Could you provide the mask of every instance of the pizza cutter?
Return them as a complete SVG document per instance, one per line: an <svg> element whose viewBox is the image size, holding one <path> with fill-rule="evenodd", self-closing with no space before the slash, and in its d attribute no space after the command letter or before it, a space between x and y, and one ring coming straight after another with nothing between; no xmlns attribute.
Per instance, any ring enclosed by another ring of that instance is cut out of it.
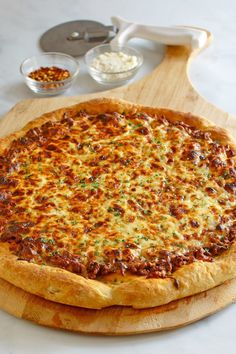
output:
<svg viewBox="0 0 236 354"><path fill-rule="evenodd" d="M47 52L60 52L71 55L76 57L83 55L90 49L100 44L107 43L113 38L116 33L116 28L112 25L106 26L101 23L96 21L86 20L78 20L60 24L50 29L43 34L40 39L40 45L43 50Z"/></svg>
<svg viewBox="0 0 236 354"><path fill-rule="evenodd" d="M105 25L97 21L85 20L78 20L60 24L50 29L43 34L40 39L40 46L45 52L52 51L65 53L76 57L83 55L90 49L100 44L108 43L109 42L114 45L124 45L132 38L142 38L158 42L167 45L180 45L189 46L194 49L198 49L205 46L207 39L207 32L203 30L191 27L177 26L164 27L156 26L150 26L129 22L119 17L112 17L111 19L112 25Z"/></svg>

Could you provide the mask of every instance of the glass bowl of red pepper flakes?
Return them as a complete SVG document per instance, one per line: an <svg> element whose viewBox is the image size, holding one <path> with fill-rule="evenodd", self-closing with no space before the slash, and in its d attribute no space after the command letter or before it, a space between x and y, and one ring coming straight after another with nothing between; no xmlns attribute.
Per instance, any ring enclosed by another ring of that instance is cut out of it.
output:
<svg viewBox="0 0 236 354"><path fill-rule="evenodd" d="M49 95L56 95L60 94L64 92L70 87L77 76L79 72L79 64L77 60L71 56L62 53L50 52L41 54L25 59L22 63L20 67L20 71L24 78L25 82L30 89L36 94Z"/></svg>

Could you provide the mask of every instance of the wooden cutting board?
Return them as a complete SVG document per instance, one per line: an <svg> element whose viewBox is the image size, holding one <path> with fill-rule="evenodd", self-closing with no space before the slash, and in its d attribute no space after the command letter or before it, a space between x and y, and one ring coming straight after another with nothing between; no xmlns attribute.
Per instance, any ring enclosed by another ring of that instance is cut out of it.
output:
<svg viewBox="0 0 236 354"><path fill-rule="evenodd" d="M215 107L200 96L193 87L188 76L188 66L193 58L198 54L198 50L193 51L189 48L177 46L167 46L163 61L153 72L134 84L129 85L102 92L74 97L65 97L61 96L53 98L30 99L22 101L15 105L7 115L0 122L0 136L2 136L19 129L29 121L46 112L59 108L72 105L92 98L105 96L121 98L133 102L151 106L166 107L198 115L204 116L216 123L229 129L236 139L236 118L221 110ZM208 31L208 45L211 40L211 36Z"/></svg>
<svg viewBox="0 0 236 354"><path fill-rule="evenodd" d="M100 310L95 310L75 307L56 303L28 293L1 279L0 280L0 308L17 317L35 322L41 325L83 333L110 335L124 335L146 333L174 329L187 325L219 311L236 300L236 279L227 282L211 290L157 307L153 308L139 310L128 307L114 306Z"/></svg>
<svg viewBox="0 0 236 354"><path fill-rule="evenodd" d="M131 308L124 308L116 306L101 310L90 310L54 303L25 292L0 279L0 308L18 317L31 320L40 324L60 328L89 333L112 334L123 334L140 333L164 330L179 327L195 321L214 313L236 300L236 279L235 279L209 291L156 308L141 310L135 310ZM62 107L69 106L88 99L105 96L121 98L140 104L153 106L166 107L207 117L215 123L229 129L236 140L236 118L215 107L199 95L190 82L188 75L188 66L191 60L198 52L185 47L172 47L168 46L163 61L153 72L136 83L111 90L77 97L63 97L24 100L16 105L0 122L0 136L6 135L21 128L29 121L46 112ZM207 31L209 44L211 36Z"/></svg>

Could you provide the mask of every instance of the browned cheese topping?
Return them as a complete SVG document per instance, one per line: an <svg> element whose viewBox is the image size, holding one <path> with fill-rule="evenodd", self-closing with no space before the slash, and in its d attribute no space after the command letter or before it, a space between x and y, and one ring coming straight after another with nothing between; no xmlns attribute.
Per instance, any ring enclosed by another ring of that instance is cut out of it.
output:
<svg viewBox="0 0 236 354"><path fill-rule="evenodd" d="M236 236L236 176L234 152L229 145L223 145L212 139L210 133L202 132L181 122L172 123L162 116L150 116L144 113L129 115L114 113L110 114L90 115L85 112L74 113L71 109L59 122L48 122L39 127L31 129L22 137L13 141L0 158L0 238L1 242L10 244L10 249L19 259L38 264L54 266L91 278L98 278L107 274L127 272L148 277L167 277L183 265L198 261L212 262L214 258L229 248Z"/></svg>

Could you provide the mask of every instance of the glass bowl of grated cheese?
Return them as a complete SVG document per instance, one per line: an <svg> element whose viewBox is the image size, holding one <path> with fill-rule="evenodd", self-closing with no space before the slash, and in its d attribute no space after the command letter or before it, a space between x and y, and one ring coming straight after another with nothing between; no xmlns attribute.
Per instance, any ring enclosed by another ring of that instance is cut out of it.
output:
<svg viewBox="0 0 236 354"><path fill-rule="evenodd" d="M97 81L98 83L106 85L119 85L124 84L132 78L133 78L141 66L143 62L143 58L142 54L135 49L131 47L125 46L120 46L109 44L104 44L93 48L85 54L85 61L89 72L93 79Z"/></svg>

